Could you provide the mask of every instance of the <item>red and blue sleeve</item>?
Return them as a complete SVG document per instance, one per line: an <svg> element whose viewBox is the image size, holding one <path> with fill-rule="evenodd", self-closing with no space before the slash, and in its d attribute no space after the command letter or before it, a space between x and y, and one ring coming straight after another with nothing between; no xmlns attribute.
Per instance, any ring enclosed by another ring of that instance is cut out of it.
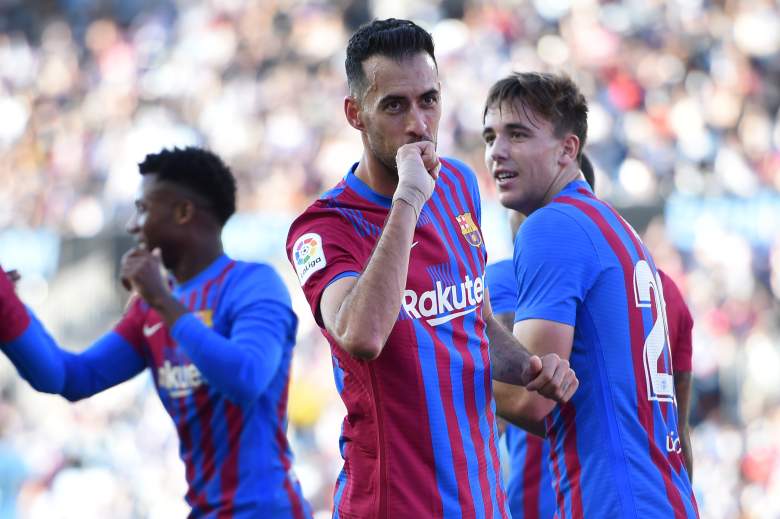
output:
<svg viewBox="0 0 780 519"><path fill-rule="evenodd" d="M184 350L209 384L238 405L251 404L265 392L278 371L285 351L293 347L297 326L297 318L292 310L288 292L283 282L276 272L268 266L256 264L237 274L225 288L222 296L230 335L226 338L205 325L192 313L185 314L176 321L171 330L171 335Z"/></svg>
<svg viewBox="0 0 780 519"><path fill-rule="evenodd" d="M675 372L690 372L692 368L692 337L693 319L689 309L676 283L665 273L659 269L658 272L662 283L666 312L670 344L672 355L672 365Z"/></svg>
<svg viewBox="0 0 780 519"><path fill-rule="evenodd" d="M558 322L574 326L578 308L601 270L600 259L586 232L572 216L554 208L542 208L531 215L522 225L515 240L514 266L518 287L518 299L515 311L515 322L527 319L541 319Z"/></svg>
<svg viewBox="0 0 780 519"><path fill-rule="evenodd" d="M319 210L310 214L306 214L292 225L288 238L287 245L288 258L295 270L304 293L317 323L323 327L319 306L322 294L329 285L340 278L348 276L359 276L365 266L361 260L367 254L363 247L363 243L349 222L333 211Z"/></svg>
<svg viewBox="0 0 780 519"><path fill-rule="evenodd" d="M2 350L12 362L22 377L30 383L32 387L41 392L59 394L72 401L78 400L95 394L131 378L142 371L146 365L143 357L120 335L113 331L105 335L84 351L80 353L72 353L61 348L45 329L32 312L28 311L29 324L19 336L2 344Z"/></svg>

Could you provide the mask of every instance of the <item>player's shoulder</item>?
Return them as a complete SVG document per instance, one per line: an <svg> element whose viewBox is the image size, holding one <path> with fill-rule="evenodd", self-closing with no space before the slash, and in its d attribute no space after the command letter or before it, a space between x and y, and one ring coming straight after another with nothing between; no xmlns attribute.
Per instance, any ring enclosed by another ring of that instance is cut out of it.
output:
<svg viewBox="0 0 780 519"><path fill-rule="evenodd" d="M472 168L462 161L452 157L439 157L442 165L442 171L447 174L460 176L470 183L476 183L477 180L476 175Z"/></svg>
<svg viewBox="0 0 780 519"><path fill-rule="evenodd" d="M601 256L596 245L597 241L592 228L575 213L568 209L557 204L548 204L532 213L522 224L515 240L515 252L520 254L524 257L534 257L542 261L581 261L587 258L597 258Z"/></svg>
<svg viewBox="0 0 780 519"><path fill-rule="evenodd" d="M513 262L511 258L507 258L502 260L488 264L486 267L486 271L489 277L495 277L514 276L514 271Z"/></svg>
<svg viewBox="0 0 780 519"><path fill-rule="evenodd" d="M289 294L285 284L278 272L273 266L267 263L236 260L231 260L235 263L229 274L227 288L231 291L245 298L264 299L281 299L289 302Z"/></svg>
<svg viewBox="0 0 780 519"><path fill-rule="evenodd" d="M440 160L443 166L447 169L465 174L474 175L472 168L462 161L456 158L448 156L441 156Z"/></svg>
<svg viewBox="0 0 780 519"><path fill-rule="evenodd" d="M299 215L293 221L289 229L287 239L287 245L289 249L292 243L300 239L304 234L309 233L321 234L326 233L335 226L348 223L344 215L344 209L350 207L350 198L347 193L348 189L347 183L343 180L335 186L321 195L318 199L313 202Z"/></svg>
<svg viewBox="0 0 780 519"><path fill-rule="evenodd" d="M583 224L584 221L577 209L565 204L554 201L536 210L529 215L523 223L520 228L519 234L544 233L549 232L555 235L579 235L585 231Z"/></svg>
<svg viewBox="0 0 780 519"><path fill-rule="evenodd" d="M659 268L657 268L657 272L661 281L665 300L668 305L678 307L676 306L688 308L687 307L679 287L673 279L665 272Z"/></svg>

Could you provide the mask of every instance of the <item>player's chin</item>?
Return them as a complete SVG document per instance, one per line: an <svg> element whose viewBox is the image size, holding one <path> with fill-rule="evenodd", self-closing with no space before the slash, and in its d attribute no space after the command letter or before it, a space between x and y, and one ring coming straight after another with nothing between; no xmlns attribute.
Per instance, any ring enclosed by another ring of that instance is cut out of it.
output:
<svg viewBox="0 0 780 519"><path fill-rule="evenodd" d="M511 209L518 210L521 205L521 200L517 193L510 189L506 189L501 187L502 186L497 185L498 193L498 199L501 204L505 207Z"/></svg>

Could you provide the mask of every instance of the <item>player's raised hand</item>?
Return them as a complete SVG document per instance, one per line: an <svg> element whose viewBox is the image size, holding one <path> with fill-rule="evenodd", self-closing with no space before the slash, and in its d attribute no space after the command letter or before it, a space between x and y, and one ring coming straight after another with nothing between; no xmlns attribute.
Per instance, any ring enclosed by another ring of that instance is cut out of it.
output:
<svg viewBox="0 0 780 519"><path fill-rule="evenodd" d="M419 216L423 206L432 194L435 187L435 183L441 166L433 143L429 141L419 141L401 146L398 150L396 156L396 163L398 172L399 182L393 197L393 201L402 200L413 207L417 216Z"/></svg>
<svg viewBox="0 0 780 519"><path fill-rule="evenodd" d="M25 331L29 323L29 316L23 304L15 292L15 283L20 278L17 272L12 270L7 272L0 266L0 342L6 343L15 339Z"/></svg>
<svg viewBox="0 0 780 519"><path fill-rule="evenodd" d="M550 353L541 357L534 355L529 360L529 364L523 378L528 381L525 387L530 391L535 391L545 397L564 404L569 401L579 385L576 375L571 368L568 360L560 358L556 353Z"/></svg>
<svg viewBox="0 0 780 519"><path fill-rule="evenodd" d="M21 276L17 270L13 269L5 272L9 280L10 280L14 287L15 290L18 282L21 278Z"/></svg>
<svg viewBox="0 0 780 519"><path fill-rule="evenodd" d="M151 252L141 247L135 247L124 254L121 262L120 277L125 288L131 289L139 294L145 301L153 306L161 299L170 295L170 291L166 280L163 274L161 256L159 247Z"/></svg>

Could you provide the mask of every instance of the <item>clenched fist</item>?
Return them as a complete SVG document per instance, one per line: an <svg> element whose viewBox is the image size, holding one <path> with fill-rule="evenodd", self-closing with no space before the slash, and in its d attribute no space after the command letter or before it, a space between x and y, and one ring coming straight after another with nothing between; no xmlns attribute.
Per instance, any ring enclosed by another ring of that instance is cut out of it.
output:
<svg viewBox="0 0 780 519"><path fill-rule="evenodd" d="M530 391L535 391L545 397L560 403L567 403L580 384L575 373L571 368L568 360L561 358L555 353L540 356L533 355L529 360L529 364L523 377L527 380L526 389Z"/></svg>
<svg viewBox="0 0 780 519"><path fill-rule="evenodd" d="M149 251L144 248L137 247L127 252L122 258L120 270L120 278L125 288L134 290L148 303L153 306L161 300L170 295L166 280L163 274L160 250Z"/></svg>
<svg viewBox="0 0 780 519"><path fill-rule="evenodd" d="M433 143L428 140L403 145L397 151L396 160L399 182L393 197L393 202L400 199L412 206L418 218L424 204L432 195L439 172L441 166Z"/></svg>

